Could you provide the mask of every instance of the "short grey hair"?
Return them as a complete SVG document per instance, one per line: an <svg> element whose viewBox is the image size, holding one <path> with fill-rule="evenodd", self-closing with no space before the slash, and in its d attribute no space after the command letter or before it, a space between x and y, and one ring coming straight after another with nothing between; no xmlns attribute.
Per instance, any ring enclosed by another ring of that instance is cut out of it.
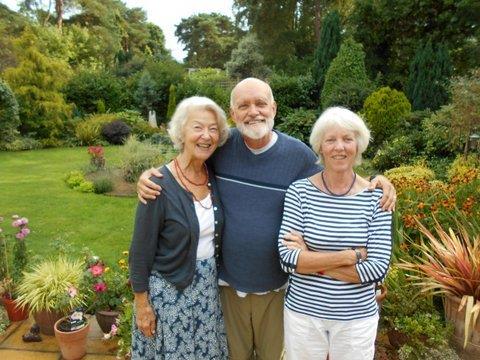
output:
<svg viewBox="0 0 480 360"><path fill-rule="evenodd" d="M227 124L225 112L212 100L210 98L198 96L193 96L183 100L178 104L172 117L168 124L168 128L167 130L175 148L180 151L183 151L184 145L184 141L183 130L186 122L191 111L196 110L204 110L211 111L215 116L219 133L219 141L218 146L222 146L226 141L229 135L229 129Z"/></svg>
<svg viewBox="0 0 480 360"><path fill-rule="evenodd" d="M269 84L266 82L260 79L252 77L248 77L238 82L232 90L230 94L230 107L233 108L234 104L234 99L237 88L247 82L257 82L266 85L268 98L272 103L274 102L274 98L272 90Z"/></svg>
<svg viewBox="0 0 480 360"><path fill-rule="evenodd" d="M324 140L325 134L329 129L336 127L340 127L348 130L354 132L357 144L357 153L355 161L355 165L361 164L362 160L362 155L369 143L371 138L370 132L362 118L348 109L341 107L330 107L323 112L314 124L310 137L310 143L313 150L319 157L319 162L322 163L323 159L321 152L320 154L321 145Z"/></svg>

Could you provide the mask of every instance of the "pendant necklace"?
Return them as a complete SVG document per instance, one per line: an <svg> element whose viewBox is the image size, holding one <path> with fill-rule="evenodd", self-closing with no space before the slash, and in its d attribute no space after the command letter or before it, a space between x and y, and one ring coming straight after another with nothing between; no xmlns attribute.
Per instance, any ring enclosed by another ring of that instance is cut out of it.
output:
<svg viewBox="0 0 480 360"><path fill-rule="evenodd" d="M330 195L337 196L339 197L347 195L350 192L354 185L356 180L356 174L354 171L353 180L347 191L343 193L339 194L333 192L328 188L324 175L324 171L322 171L321 174L322 182L325 188Z"/></svg>

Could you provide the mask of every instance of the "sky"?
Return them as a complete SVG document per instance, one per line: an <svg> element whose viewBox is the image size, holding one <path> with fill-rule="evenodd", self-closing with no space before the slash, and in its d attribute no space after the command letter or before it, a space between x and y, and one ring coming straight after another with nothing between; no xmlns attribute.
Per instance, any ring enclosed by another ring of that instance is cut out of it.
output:
<svg viewBox="0 0 480 360"><path fill-rule="evenodd" d="M157 25L163 30L166 41L166 47L172 51L172 56L180 62L186 55L181 44L177 42L177 39L174 34L175 30L175 25L179 24L182 18L186 18L192 15L204 12L204 13L217 12L233 18L232 10L233 0L123 0L129 8L136 7L140 7L145 10L149 21ZM0 0L0 2L6 5L13 10L17 10L17 0Z"/></svg>

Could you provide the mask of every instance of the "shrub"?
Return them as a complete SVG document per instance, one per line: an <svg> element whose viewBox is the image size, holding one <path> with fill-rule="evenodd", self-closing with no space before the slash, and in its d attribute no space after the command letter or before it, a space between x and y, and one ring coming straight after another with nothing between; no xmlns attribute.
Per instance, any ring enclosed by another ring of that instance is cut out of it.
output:
<svg viewBox="0 0 480 360"><path fill-rule="evenodd" d="M82 145L95 145L102 142L101 134L101 130L104 125L111 122L116 120L117 118L116 114L93 114L95 115L90 115L83 121L79 122L76 126L75 130L75 134L78 139Z"/></svg>
<svg viewBox="0 0 480 360"><path fill-rule="evenodd" d="M121 109L123 94L123 86L120 80L111 74L105 71L94 71L84 70L76 74L68 83L65 88L65 92L67 100L74 103L81 114L97 113L99 109L104 110L115 111Z"/></svg>
<svg viewBox="0 0 480 360"><path fill-rule="evenodd" d="M456 151L462 150L459 148L455 148L451 143L451 133L450 135L451 120L453 116L454 109L452 105L447 105L442 107L434 113L424 119L422 123L422 129L424 134L425 154L431 157L446 157L451 156Z"/></svg>
<svg viewBox="0 0 480 360"><path fill-rule="evenodd" d="M83 173L80 171L71 171L70 173L65 176L64 180L68 187L78 191L87 193L89 192L93 192L94 190L94 186L92 182L86 180Z"/></svg>
<svg viewBox="0 0 480 360"><path fill-rule="evenodd" d="M230 61L225 64L225 67L228 75L233 78L239 78L241 79L252 76L260 78L265 78L270 73L270 69L266 66L258 38L254 33L247 33L239 42L237 48L232 50Z"/></svg>
<svg viewBox="0 0 480 360"><path fill-rule="evenodd" d="M420 185L421 182L427 182L435 178L434 172L422 164L418 164L416 165L402 166L395 168L389 170L385 172L385 176L393 183L397 190L397 191L409 186Z"/></svg>
<svg viewBox="0 0 480 360"><path fill-rule="evenodd" d="M132 183L136 181L141 173L150 167L157 166L162 163L163 163L164 159L161 153L161 149L157 146L151 144L138 141L135 137L131 136L126 142L121 151L122 155L121 157L122 161L121 167L122 171L122 175L125 180Z"/></svg>
<svg viewBox="0 0 480 360"><path fill-rule="evenodd" d="M129 136L131 132L131 128L122 121L120 120L116 120L114 121L103 125L101 132L102 135L110 144L119 145L123 144L128 136Z"/></svg>
<svg viewBox="0 0 480 360"><path fill-rule="evenodd" d="M205 96L210 98L218 104L222 109L229 109L230 92L234 85L225 72L217 69L206 68L195 71L186 76L184 83L180 84L177 89L176 99L180 100L194 95Z"/></svg>
<svg viewBox="0 0 480 360"><path fill-rule="evenodd" d="M6 144L12 142L15 138L18 133L17 129L20 124L18 103L13 92L10 88L7 83L0 79L0 144Z"/></svg>
<svg viewBox="0 0 480 360"><path fill-rule="evenodd" d="M0 145L0 150L15 151L29 150L33 150L42 148L42 143L39 141L35 139L28 137L18 137L11 142L9 143L5 143Z"/></svg>
<svg viewBox="0 0 480 360"><path fill-rule="evenodd" d="M103 177L93 180L93 183L94 193L99 194L103 194L109 192L113 190L113 181L108 177Z"/></svg>
<svg viewBox="0 0 480 360"><path fill-rule="evenodd" d="M470 155L466 158L459 155L452 163L449 168L447 173L448 179L451 183L469 183L477 179L480 179L480 159L475 155Z"/></svg>
<svg viewBox="0 0 480 360"><path fill-rule="evenodd" d="M333 105L339 105L348 106L348 104L341 104L333 102L339 91L341 92L345 86L355 86L356 89L364 88L366 89L371 87L371 83L367 76L364 62L365 56L362 45L350 38L345 40L341 46L337 56L332 62L326 74L324 85L321 95L321 102L323 109Z"/></svg>
<svg viewBox="0 0 480 360"><path fill-rule="evenodd" d="M364 85L353 83L346 83L341 87L337 88L336 91L331 94L329 106L339 105L347 108L355 112L359 112L362 108L366 98L368 97L372 90L370 87L365 87Z"/></svg>
<svg viewBox="0 0 480 360"><path fill-rule="evenodd" d="M411 106L407 98L402 92L387 87L383 87L370 95L365 101L362 112L372 133L373 141L373 146L377 148L394 133L399 126L400 121L405 117L411 113Z"/></svg>
<svg viewBox="0 0 480 360"><path fill-rule="evenodd" d="M158 134L163 131L162 129L157 127L157 128L152 127L148 122L144 121L142 121L132 126L132 134L136 136L138 140L142 141L145 140L150 139Z"/></svg>
<svg viewBox="0 0 480 360"><path fill-rule="evenodd" d="M277 114L275 120L276 124L278 125L285 120L286 116L294 110L304 107L308 109L315 108L315 104L312 98L315 85L311 76L297 76L277 75L273 74L268 80L273 92L277 106Z"/></svg>
<svg viewBox="0 0 480 360"><path fill-rule="evenodd" d="M277 128L277 129L306 143L308 142L312 127L316 119L316 112L312 110L298 109L288 114L285 119Z"/></svg>
<svg viewBox="0 0 480 360"><path fill-rule="evenodd" d="M417 155L415 147L412 140L407 136L400 136L388 142L386 142L382 148L378 150L371 162L372 166L377 170L381 172L402 165L407 165L415 161L414 157Z"/></svg>

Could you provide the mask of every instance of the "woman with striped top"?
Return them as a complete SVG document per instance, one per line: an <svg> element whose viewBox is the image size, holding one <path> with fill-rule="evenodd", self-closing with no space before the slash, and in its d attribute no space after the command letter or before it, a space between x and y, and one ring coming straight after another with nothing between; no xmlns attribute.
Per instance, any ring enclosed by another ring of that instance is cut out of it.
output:
<svg viewBox="0 0 480 360"><path fill-rule="evenodd" d="M310 139L313 150L317 153L324 169L311 177L295 181L288 189L285 200L283 217L278 244L282 269L290 274L284 312L285 346L288 360L307 359L326 359L328 353L331 360L369 360L374 358L374 344L378 321L378 310L375 298L375 284L384 278L389 266L391 251L391 212L383 211L380 205L381 189L370 190L368 181L355 174L353 167L359 164L370 139L370 132L361 118L346 108L334 107L326 110L315 123Z"/></svg>

